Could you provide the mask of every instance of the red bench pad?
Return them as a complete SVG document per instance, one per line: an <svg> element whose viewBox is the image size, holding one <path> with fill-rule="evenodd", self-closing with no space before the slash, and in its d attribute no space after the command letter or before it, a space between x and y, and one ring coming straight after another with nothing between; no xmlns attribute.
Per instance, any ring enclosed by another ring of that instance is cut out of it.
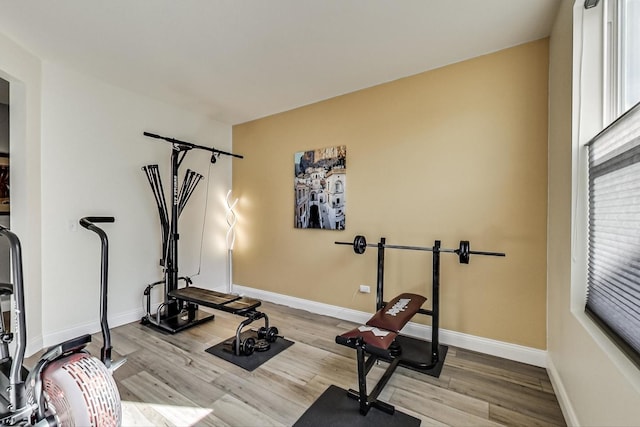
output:
<svg viewBox="0 0 640 427"><path fill-rule="evenodd" d="M382 331L374 327L360 326L339 336L338 338L342 338L339 343L347 346L347 340L351 338L357 338L361 337L367 346L373 346L386 351L397 336L397 333L389 331Z"/></svg>
<svg viewBox="0 0 640 427"><path fill-rule="evenodd" d="M365 325L371 326L390 331L399 332L414 315L418 312L422 305L427 299L420 295L409 293L403 293L387 303L385 307L378 311Z"/></svg>

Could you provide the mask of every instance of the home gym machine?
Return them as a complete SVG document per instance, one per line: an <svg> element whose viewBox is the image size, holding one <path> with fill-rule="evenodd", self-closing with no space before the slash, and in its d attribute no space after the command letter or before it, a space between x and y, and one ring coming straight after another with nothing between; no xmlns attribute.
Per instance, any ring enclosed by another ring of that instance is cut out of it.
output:
<svg viewBox="0 0 640 427"><path fill-rule="evenodd" d="M335 244L352 246L355 254L363 254L367 247L377 247L378 253L376 299L376 313L366 324L344 333L335 338L336 343L356 349L358 380L358 390L348 390L348 396L359 401L359 410L362 415L366 415L372 406L390 414L394 413L395 409L392 405L376 400L397 367L402 366L437 377L441 374L448 347L439 344L439 326L440 254L445 253L456 254L461 264L468 264L471 255L479 255L504 257L505 253L478 251L471 251L469 241L460 241L458 248L454 249L442 248L439 240L435 240L433 247L425 247L387 244L384 237L376 244L367 244L365 236L357 235L352 242L335 242ZM427 251L432 253L432 310L420 308L427 299L423 296L410 293L403 293L388 302L384 300L384 263L385 249ZM416 313L432 317L431 342L401 335L400 331ZM366 376L378 359L390 363L385 372L369 394L367 394Z"/></svg>
<svg viewBox="0 0 640 427"><path fill-rule="evenodd" d="M188 169L179 192L178 189L178 170L188 151L195 149L211 152L211 163L215 163L220 154L242 159L243 156L166 137L144 131L145 136L166 141L172 144L171 163L171 187L172 203L170 217L168 212L162 183L157 165L148 165L143 167L155 197L159 213L163 239L162 247L163 256L159 263L163 267L164 279L147 285L144 294L146 301L146 313L140 322L171 334L213 319L215 315L198 310L199 305L241 316L247 318L238 326L235 337L230 347L235 355L248 355L257 349L255 339L242 335L242 329L257 320L264 319L264 326L258 329L258 337L272 343L278 336L278 329L269 325L268 315L257 310L262 301L254 299L192 286L192 280L188 277L178 277L178 218L202 176ZM157 285L164 285L164 300L158 307L155 313L151 313L151 291ZM179 288L178 281L183 281L186 286Z"/></svg>
<svg viewBox="0 0 640 427"><path fill-rule="evenodd" d="M77 425L90 426L120 426L122 419L121 403L119 393L111 372L121 363L112 364L108 325L106 321L107 299L107 251L106 234L91 222L113 222L113 218L103 221L104 217L83 217L87 228L103 234L102 257L101 302L102 333L105 338L101 353L102 363L83 349L91 342L91 335L85 335L48 348L30 372L23 365L27 339L21 245L18 237L7 228L0 226L0 235L8 239L12 266L12 283L0 283L0 296L13 296L15 323L15 332L11 334L0 315L0 425L26 425L49 426ZM14 355L10 355L9 345L15 340Z"/></svg>

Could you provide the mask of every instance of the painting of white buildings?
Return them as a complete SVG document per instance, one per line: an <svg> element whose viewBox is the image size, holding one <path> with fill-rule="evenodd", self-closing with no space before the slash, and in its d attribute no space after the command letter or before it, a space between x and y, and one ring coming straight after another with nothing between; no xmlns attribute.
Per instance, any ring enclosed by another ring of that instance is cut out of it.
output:
<svg viewBox="0 0 640 427"><path fill-rule="evenodd" d="M345 230L346 158L346 146L331 147L294 153L294 224L295 228L307 228L341 230Z"/></svg>

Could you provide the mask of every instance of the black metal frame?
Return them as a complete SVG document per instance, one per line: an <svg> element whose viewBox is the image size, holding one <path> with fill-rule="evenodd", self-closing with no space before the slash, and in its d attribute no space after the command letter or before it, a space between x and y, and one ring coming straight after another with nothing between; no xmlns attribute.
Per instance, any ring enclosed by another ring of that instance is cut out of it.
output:
<svg viewBox="0 0 640 427"><path fill-rule="evenodd" d="M3 394L0 416L0 422L16 423L24 418L28 419L33 409L29 407L27 400L27 384L23 376L23 364L26 347L26 325L21 245L18 237L7 228L0 226L0 235L4 235L9 241L12 265L13 285L7 284L14 296L16 325L15 334L4 335L1 344L3 356L9 354L9 342L15 338L15 346L12 358L7 359L7 363L3 363L3 377L7 375L8 383L2 378L3 387L6 387L6 395ZM6 366L8 370L8 376L4 371ZM35 380L41 380L38 376Z"/></svg>
<svg viewBox="0 0 640 427"><path fill-rule="evenodd" d="M255 321L260 319L264 319L264 326L265 330L269 329L269 321L268 317L266 313L255 310L253 310L246 312L237 314L241 315L247 318L239 324L236 330L233 352L234 355L238 356L242 355L241 348L241 336L243 329Z"/></svg>
<svg viewBox="0 0 640 427"><path fill-rule="evenodd" d="M224 151L150 133L144 131L144 135L153 138L164 140L172 144L171 163L171 194L172 202L168 232L163 237L163 257L162 261L164 277L162 281L155 282L145 288L145 295L147 299L147 312L140 322L167 332L174 333L213 319L215 315L200 311L197 304L182 301L168 295L178 288L178 280L184 279L191 283L189 278L180 278L178 272L178 220L181 209L186 204L186 200L180 200L178 189L178 176L179 168L187 153L192 149L200 149L211 153L211 163L215 163L218 157L222 154L238 158L243 158L243 156ZM164 301L160 306L156 315L150 315L150 289L160 284L164 284ZM159 209L162 209L159 201ZM161 223L163 217L161 212Z"/></svg>
<svg viewBox="0 0 640 427"><path fill-rule="evenodd" d="M440 250L441 242L436 240L431 250L432 254L432 309L430 310L420 308L417 313L432 317L431 342L399 335L389 349L388 358L378 353L367 353L366 343L360 337L356 342L356 354L358 373L358 390L349 389L348 396L359 401L359 410L361 414L366 415L372 406L390 414L396 412L393 405L376 400L399 365L437 377L439 377L448 347L439 344L439 313L440 305L439 301L440 285ZM386 306L389 301L384 301L384 267L386 240L383 236L377 246L378 248L376 299L376 311L380 310ZM373 388L371 393L367 394L366 376L378 360L388 362L389 366ZM426 361L419 359L425 352L429 355Z"/></svg>
<svg viewBox="0 0 640 427"><path fill-rule="evenodd" d="M439 345L440 291L440 254L441 240L435 240L432 249L432 292L431 296L432 306L431 310L420 308L417 313L432 317L430 363L400 357L401 361L399 365L421 371L427 371L433 369L440 362ZM385 242L386 238L382 237L378 246L378 267L376 297L376 310L379 310L386 306L387 301L384 301L384 252L386 247Z"/></svg>
<svg viewBox="0 0 640 427"><path fill-rule="evenodd" d="M112 349L110 331L108 323L108 313L107 309L108 303L108 267L109 263L108 259L109 247L107 233L94 223L112 223L116 221L114 217L91 216L82 218L79 222L82 227L97 234L101 242L101 267L100 290L100 321L103 340L103 345L101 348L101 355L100 359L105 366L113 372L117 369L127 360L123 358L116 362L112 361Z"/></svg>

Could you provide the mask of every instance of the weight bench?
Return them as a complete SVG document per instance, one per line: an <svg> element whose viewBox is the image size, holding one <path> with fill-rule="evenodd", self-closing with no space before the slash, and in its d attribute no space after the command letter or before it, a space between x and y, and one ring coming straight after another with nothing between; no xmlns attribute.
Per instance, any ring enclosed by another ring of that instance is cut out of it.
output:
<svg viewBox="0 0 640 427"><path fill-rule="evenodd" d="M177 289L168 293L169 296L177 299L194 303L218 310L240 315L244 315L249 312L253 311L261 305L261 301L254 299L231 294L228 294L206 289L190 286Z"/></svg>
<svg viewBox="0 0 640 427"><path fill-rule="evenodd" d="M428 312L420 308L427 299L420 295L409 293L403 293L384 305L366 324L344 333L335 338L336 343L357 349L358 391L352 389L348 390L348 396L359 401L359 410L362 415L366 415L372 406L390 414L395 413L395 408L390 404L376 400L398 365L412 367L415 363L402 359L402 348L398 342L399 332L414 315L418 313L426 314ZM379 358L389 363L387 369L370 394L367 394L366 376ZM365 360L366 354L370 356Z"/></svg>
<svg viewBox="0 0 640 427"><path fill-rule="evenodd" d="M356 254L363 254L366 248L371 246L378 247L378 256L376 297L376 314L364 325L336 337L336 343L348 346L357 350L358 376L359 391L349 390L347 395L358 400L360 413L366 415L372 405L388 413L395 413L394 407L376 399L398 366L404 367L439 378L444 365L448 347L439 343L440 300L440 253L449 253L456 254L461 264L468 264L470 255L505 256L505 253L478 251L470 251L469 241L461 241L457 249L442 249L440 240L435 240L432 247L424 247L386 244L386 239L382 237L377 245L368 244L363 236L356 236L353 242L335 242L336 244L352 246ZM388 303L384 301L384 256L386 248L404 250L426 251L432 253L431 310L420 308L427 298L415 294L406 293L398 296ZM431 317L430 341L406 336L399 333L402 328L416 313ZM377 359L391 363L371 393L367 396L366 383L366 376ZM370 356L365 362L365 354Z"/></svg>
<svg viewBox="0 0 640 427"><path fill-rule="evenodd" d="M264 319L264 326L265 330L269 330L269 320L267 314L256 310L261 304L260 300L191 286L191 280L185 276L179 279L186 281L186 286L181 288L176 289L167 293L169 298L182 302L187 302L187 316L196 311L198 304L207 307L247 318L240 323L236 330L236 335L235 344L233 350L234 355L238 356L242 354L240 349L241 341L240 337L243 328L257 320ZM155 285L164 284L164 280L148 285L144 293L147 298L147 310L146 321L155 325L155 320L160 318L160 312L167 303L163 303L158 306L156 316L150 314L150 291Z"/></svg>
<svg viewBox="0 0 640 427"><path fill-rule="evenodd" d="M242 342L241 335L243 329L248 325L259 319L264 319L264 326L265 330L269 329L269 324L268 315L255 309L261 305L260 300L239 296L191 286L187 286L175 290L168 293L169 297L175 298L179 300L201 305L214 309L245 317L247 318L239 324L236 330L235 338L233 348L233 354L237 356L242 355L241 346Z"/></svg>

